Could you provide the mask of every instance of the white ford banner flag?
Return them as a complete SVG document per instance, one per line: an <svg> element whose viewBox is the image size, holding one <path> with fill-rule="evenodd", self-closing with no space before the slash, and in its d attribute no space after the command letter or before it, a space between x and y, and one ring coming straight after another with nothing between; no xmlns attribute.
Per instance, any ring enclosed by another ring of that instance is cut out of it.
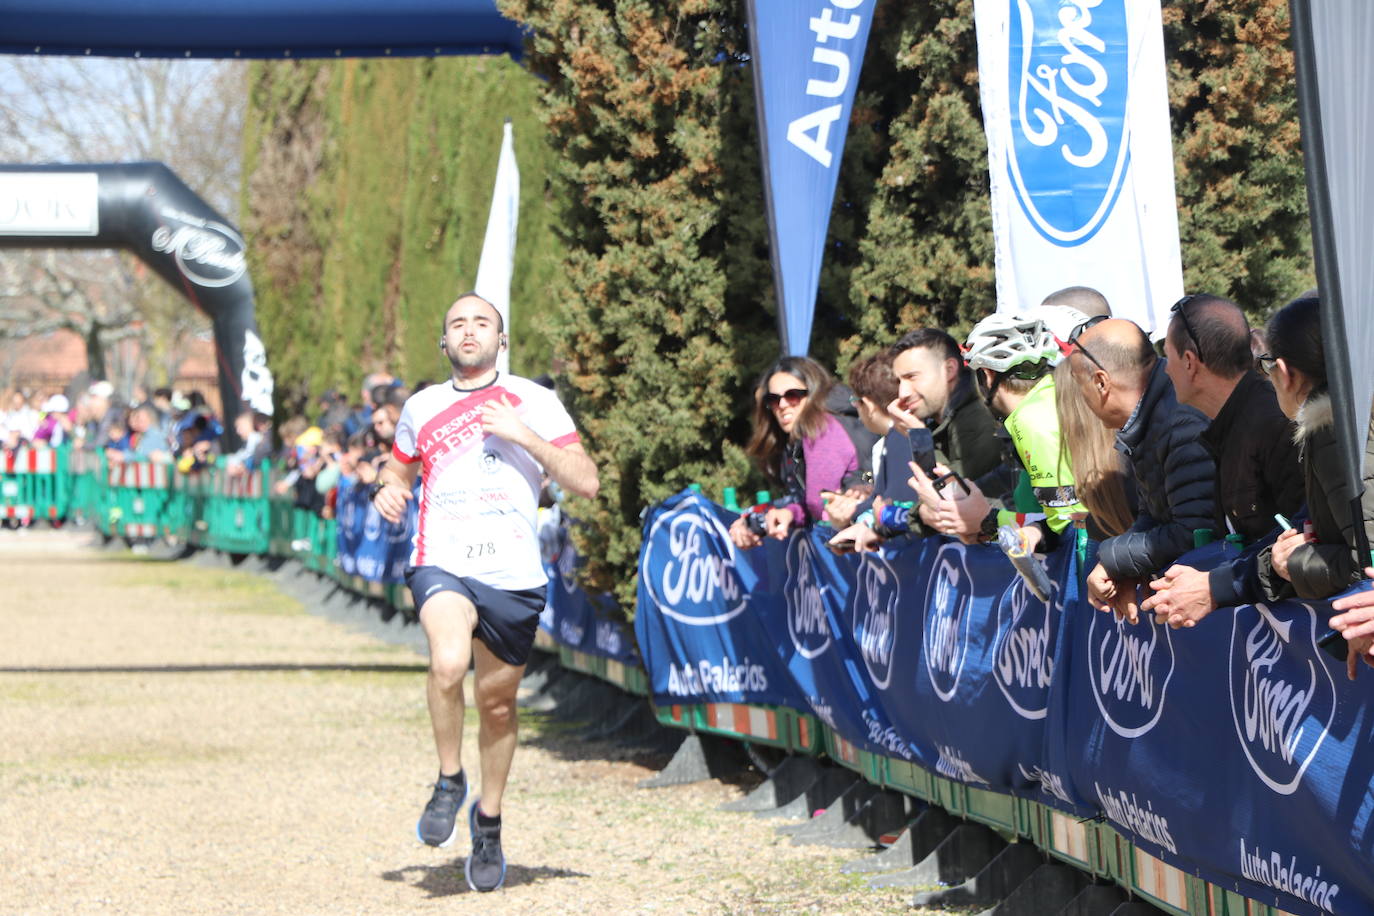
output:
<svg viewBox="0 0 1374 916"><path fill-rule="evenodd" d="M1159 0L975 0L981 100L988 142L999 311L1019 312L1038 305L1047 294L1069 286L1090 286L1106 295L1116 316L1132 319L1158 337L1167 326L1168 310L1183 292Z"/></svg>

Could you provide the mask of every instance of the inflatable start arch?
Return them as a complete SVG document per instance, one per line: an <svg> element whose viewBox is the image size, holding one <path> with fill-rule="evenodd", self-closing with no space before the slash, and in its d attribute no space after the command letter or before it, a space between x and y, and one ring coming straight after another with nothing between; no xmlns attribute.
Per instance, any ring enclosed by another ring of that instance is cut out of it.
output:
<svg viewBox="0 0 1374 916"><path fill-rule="evenodd" d="M134 253L212 320L226 432L233 439L233 420L243 406L271 415L273 382L256 324L252 287L245 262L245 243L237 229L159 161L121 164L31 166L0 164L0 247L121 248Z"/></svg>

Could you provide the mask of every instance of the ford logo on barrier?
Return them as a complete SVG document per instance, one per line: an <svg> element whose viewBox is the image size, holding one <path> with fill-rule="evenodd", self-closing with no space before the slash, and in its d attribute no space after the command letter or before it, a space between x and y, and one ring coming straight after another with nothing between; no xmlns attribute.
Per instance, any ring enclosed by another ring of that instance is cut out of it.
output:
<svg viewBox="0 0 1374 916"><path fill-rule="evenodd" d="M1271 608L1263 604L1238 608L1233 612L1230 648L1230 700L1236 734L1253 771L1272 791L1285 796L1295 792L1335 719L1336 685L1318 647L1318 617L1311 605L1289 602Z"/></svg>
<svg viewBox="0 0 1374 916"><path fill-rule="evenodd" d="M853 634L867 669L875 685L880 689L887 689L891 678L897 630L897 617L900 600L900 583L891 565L879 553L862 553L853 595L852 618L854 623Z"/></svg>
<svg viewBox="0 0 1374 916"><path fill-rule="evenodd" d="M1010 588L1004 592L997 605L997 634L994 652L993 677L1013 711L1024 718L1034 720L1046 717L1049 691L1054 671L1053 653L1061 610L1058 599L1060 589L1059 582L1051 580L1054 608L1048 607L1031 592L1023 578L1018 575Z"/></svg>
<svg viewBox="0 0 1374 916"><path fill-rule="evenodd" d="M925 600L925 617L923 633L924 661L929 678L937 696L943 701L949 702L956 693L967 653L971 616L968 612L971 603L972 585L966 562L964 545L952 543L942 547L935 557Z"/></svg>
<svg viewBox="0 0 1374 916"><path fill-rule="evenodd" d="M375 507L370 503L365 507L364 526L364 539L369 542L379 540L382 532L382 518Z"/></svg>
<svg viewBox="0 0 1374 916"><path fill-rule="evenodd" d="M1092 238L1110 215L1121 190L1129 163L1129 123L1126 110L1129 85L1129 48L1125 0L1007 0L1011 4L1009 30L1009 103L1011 143L1008 148L1008 173L1015 196L1038 233L1053 244L1072 248Z"/></svg>
<svg viewBox="0 0 1374 916"><path fill-rule="evenodd" d="M578 564L578 557L569 532L564 531L561 539L561 548L555 562L555 566L559 581L565 593L570 595L575 593L577 589L576 571Z"/></svg>
<svg viewBox="0 0 1374 916"><path fill-rule="evenodd" d="M1112 730L1122 737L1135 738L1149 732L1157 723L1164 709L1168 686L1174 670L1175 659L1170 630L1167 626L1153 623L1152 615L1141 613L1141 623L1133 625L1115 619L1114 615L1093 610L1089 627L1089 659L1090 689L1104 719Z"/></svg>
<svg viewBox="0 0 1374 916"><path fill-rule="evenodd" d="M640 577L650 598L665 615L682 623L698 626L716 626L740 614L747 605L747 595L736 569L737 554L726 529L711 511L701 511L691 500L659 516L648 532Z"/></svg>
<svg viewBox="0 0 1374 916"><path fill-rule="evenodd" d="M787 575L785 589L788 629L793 644L798 653L808 659L817 658L829 648L831 637L824 602L825 587L819 580L813 544L804 533L794 533L789 540L786 557Z"/></svg>

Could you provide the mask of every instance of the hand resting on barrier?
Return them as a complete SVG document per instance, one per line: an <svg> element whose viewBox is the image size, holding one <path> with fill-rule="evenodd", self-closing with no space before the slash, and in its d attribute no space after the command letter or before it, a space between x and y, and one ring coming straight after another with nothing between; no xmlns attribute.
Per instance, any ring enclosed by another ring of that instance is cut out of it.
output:
<svg viewBox="0 0 1374 916"><path fill-rule="evenodd" d="M1155 593L1141 604L1141 610L1154 614L1156 623L1167 624L1173 629L1192 628L1216 608L1211 591L1209 573L1182 565L1173 565L1163 575L1148 584Z"/></svg>
<svg viewBox="0 0 1374 916"><path fill-rule="evenodd" d="M1118 620L1124 619L1133 625L1139 622L1139 605L1137 599L1138 583L1134 580L1113 580L1100 562L1088 575L1086 581L1088 601L1098 611L1114 613Z"/></svg>
<svg viewBox="0 0 1374 916"><path fill-rule="evenodd" d="M1332 603L1332 608L1340 613L1329 620L1330 626L1341 633L1348 642L1347 675L1352 680L1356 679L1357 661L1363 660L1365 664L1374 667L1374 656L1370 655L1374 647L1374 590L1366 590L1340 598ZM1374 567L1366 567L1365 576L1374 580Z"/></svg>

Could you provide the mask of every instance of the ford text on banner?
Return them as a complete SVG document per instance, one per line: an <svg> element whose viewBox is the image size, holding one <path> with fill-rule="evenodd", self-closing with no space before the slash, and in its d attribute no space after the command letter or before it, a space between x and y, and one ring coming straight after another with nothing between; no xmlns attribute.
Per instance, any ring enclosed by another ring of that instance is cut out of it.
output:
<svg viewBox="0 0 1374 916"><path fill-rule="evenodd" d="M999 311L1017 312L1038 305L1048 293L1070 286L1089 286L1105 294L1117 316L1130 319L1161 336L1170 306L1183 292L1159 0L975 0L981 99L988 145Z"/></svg>
<svg viewBox="0 0 1374 916"><path fill-rule="evenodd" d="M853 103L876 0L749 0L749 27L774 272L783 350L790 355L807 354L831 208Z"/></svg>

